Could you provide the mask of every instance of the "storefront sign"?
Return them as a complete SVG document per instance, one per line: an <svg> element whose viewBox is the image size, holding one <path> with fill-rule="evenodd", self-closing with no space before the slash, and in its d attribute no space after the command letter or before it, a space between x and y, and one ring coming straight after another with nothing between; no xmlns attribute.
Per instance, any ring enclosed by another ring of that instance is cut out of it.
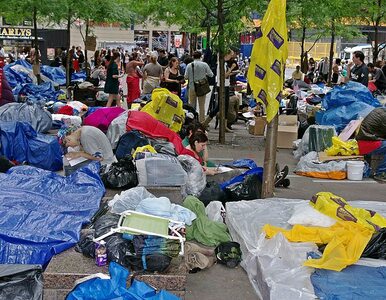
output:
<svg viewBox="0 0 386 300"><path fill-rule="evenodd" d="M22 28L4 27L0 27L0 37L27 37L27 38L32 36L32 29L28 28Z"/></svg>

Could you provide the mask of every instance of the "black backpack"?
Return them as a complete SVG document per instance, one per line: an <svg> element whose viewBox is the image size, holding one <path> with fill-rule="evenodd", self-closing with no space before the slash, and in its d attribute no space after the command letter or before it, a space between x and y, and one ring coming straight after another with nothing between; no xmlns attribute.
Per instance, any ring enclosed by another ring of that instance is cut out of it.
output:
<svg viewBox="0 0 386 300"><path fill-rule="evenodd" d="M221 264L223 264L230 268L234 268L241 262L242 258L242 253L240 248L240 244L236 242L228 241L230 242L225 242L221 243L216 247L215 252L217 258L217 262Z"/></svg>

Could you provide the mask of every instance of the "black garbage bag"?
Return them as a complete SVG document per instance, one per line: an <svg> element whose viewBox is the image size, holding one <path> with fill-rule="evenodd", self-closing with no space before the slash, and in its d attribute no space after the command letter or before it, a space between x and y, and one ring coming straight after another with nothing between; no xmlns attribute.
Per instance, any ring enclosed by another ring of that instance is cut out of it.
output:
<svg viewBox="0 0 386 300"><path fill-rule="evenodd" d="M225 201L227 197L224 191L223 191L218 183L213 181L211 181L206 183L206 185L204 189L199 196L198 199L206 206L212 201L219 201L223 202Z"/></svg>
<svg viewBox="0 0 386 300"><path fill-rule="evenodd" d="M138 271L161 272L165 272L170 265L172 258L166 255L159 253L154 253L152 254L144 255L144 260L145 258L146 265L144 265L143 255L134 255L125 257L125 265L130 267L131 271Z"/></svg>
<svg viewBox="0 0 386 300"><path fill-rule="evenodd" d="M240 244L236 242L228 241L230 242L223 242L218 245L215 249L215 253L217 260L218 263L223 264L230 268L234 268L235 267L241 262L242 258L242 253L240 248Z"/></svg>
<svg viewBox="0 0 386 300"><path fill-rule="evenodd" d="M75 245L75 250L80 253L81 253L87 257L95 258L95 244L93 240L95 236L95 230L93 229L87 229L81 231L80 239L76 246Z"/></svg>
<svg viewBox="0 0 386 300"><path fill-rule="evenodd" d="M130 267L127 265L125 265L125 257L134 255L134 248L132 242L123 238L121 233L116 233L104 239L106 244L107 252L107 257L109 262L113 261L118 263L126 267ZM95 233L95 237L98 237L110 231L111 228L117 227L118 221L121 216L109 213L102 216L97 220L95 222L94 227Z"/></svg>
<svg viewBox="0 0 386 300"><path fill-rule="evenodd" d="M138 180L135 166L132 160L132 156L127 156L121 159L117 162L112 164L110 167L104 168L101 171L101 178L105 186L105 187L115 189L113 188L128 189L134 187L138 185Z"/></svg>
<svg viewBox="0 0 386 300"><path fill-rule="evenodd" d="M261 198L262 182L257 174L251 174L253 175L248 175L244 178L243 182L235 183L225 188L225 192L227 197L227 201L251 200Z"/></svg>
<svg viewBox="0 0 386 300"><path fill-rule="evenodd" d="M35 300L39 300L43 299L43 282L42 267L39 265L29 265L9 264L0 265L0 300L21 299Z"/></svg>
<svg viewBox="0 0 386 300"><path fill-rule="evenodd" d="M386 228L381 228L378 232L374 233L372 237L366 247L363 253L362 252L362 257L365 257L377 259L386 259Z"/></svg>

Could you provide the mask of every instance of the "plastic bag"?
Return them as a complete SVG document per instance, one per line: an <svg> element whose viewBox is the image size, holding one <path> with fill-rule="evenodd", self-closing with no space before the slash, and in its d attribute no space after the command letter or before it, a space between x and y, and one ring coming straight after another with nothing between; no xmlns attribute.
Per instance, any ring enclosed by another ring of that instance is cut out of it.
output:
<svg viewBox="0 0 386 300"><path fill-rule="evenodd" d="M151 96L152 101L147 104L143 107L141 111L147 113L164 124L174 132L179 132L184 122L185 117L185 113L183 109L183 102L177 95L173 94L168 90L163 88L154 89Z"/></svg>
<svg viewBox="0 0 386 300"><path fill-rule="evenodd" d="M37 300L42 299L43 291L43 277L41 265L6 264L2 264L4 265L0 265L0 300L20 299Z"/></svg>
<svg viewBox="0 0 386 300"><path fill-rule="evenodd" d="M342 180L346 178L346 161L332 161L321 163L318 162L318 156L317 152L310 152L304 156L300 158L300 160L297 165L294 172L298 175L318 178L331 179Z"/></svg>
<svg viewBox="0 0 386 300"><path fill-rule="evenodd" d="M386 228L381 228L379 231L374 234L369 242L366 247L363 253L362 252L362 257L365 257L377 259L386 259Z"/></svg>
<svg viewBox="0 0 386 300"><path fill-rule="evenodd" d="M312 207L307 203L303 203L295 206L294 211L291 217L288 221L289 224L294 225L298 224L299 225L310 226L329 227L335 224L336 220L320 212Z"/></svg>
<svg viewBox="0 0 386 300"><path fill-rule="evenodd" d="M232 241L228 242L223 242L218 245L215 250L215 253L217 258L217 262L218 262L225 265L230 268L234 268L241 262L242 252L241 254L240 244L236 242L230 242Z"/></svg>
<svg viewBox="0 0 386 300"><path fill-rule="evenodd" d="M261 198L262 182L257 174L253 174L246 176L243 182L235 183L225 188L225 192L227 196L227 201L231 201L250 200L257 199Z"/></svg>
<svg viewBox="0 0 386 300"><path fill-rule="evenodd" d="M180 163L182 167L187 173L187 180L186 184L182 187L182 191L183 195L192 195L197 197L205 189L206 185L206 175L205 175L202 167L198 161L194 158L190 156L186 155L181 155L177 157L177 158Z"/></svg>
<svg viewBox="0 0 386 300"><path fill-rule="evenodd" d="M155 153L143 152L137 154L135 163L137 168L139 185L144 186L184 186L187 182L187 175L176 157Z"/></svg>
<svg viewBox="0 0 386 300"><path fill-rule="evenodd" d="M130 275L128 270L116 263L111 263L109 266L110 279L93 278L79 284L73 289L66 299L69 300L98 299L135 299L140 300L144 299L161 300L179 300L178 297L164 290L158 292L148 284L134 279L131 283L130 288L126 287L128 277Z"/></svg>
<svg viewBox="0 0 386 300"><path fill-rule="evenodd" d="M346 142L343 141L339 139L339 137L334 136L332 139L332 146L326 149L325 151L327 155L332 156L338 156L336 155L342 156L359 155L359 151L358 144L356 140L350 140Z"/></svg>
<svg viewBox="0 0 386 300"><path fill-rule="evenodd" d="M224 222L225 220L225 216L226 212L224 207L222 203L219 201L212 201L206 206L205 211L207 215L210 220L220 222Z"/></svg>
<svg viewBox="0 0 386 300"><path fill-rule="evenodd" d="M106 243L107 253L107 257L109 262L116 262L120 264L129 267L125 264L126 260L126 256L130 256L134 255L134 248L132 242L128 240L124 239L120 233L116 233L109 236L104 239ZM111 228L116 228L120 217L119 215L111 214L107 214L97 219L94 225L95 233L95 238L96 238L110 231Z"/></svg>
<svg viewBox="0 0 386 300"><path fill-rule="evenodd" d="M213 201L218 201L225 202L226 198L226 194L225 193L221 188L221 187L218 183L214 181L210 181L209 183L208 181L205 187L198 197L199 200L206 206Z"/></svg>
<svg viewBox="0 0 386 300"><path fill-rule="evenodd" d="M157 152L151 145L145 145L143 146L137 147L132 155L134 157L136 157L136 154L142 152L158 153Z"/></svg>
<svg viewBox="0 0 386 300"><path fill-rule="evenodd" d="M378 230L381 228L386 227L386 218L379 214L373 211L361 208L357 208L349 205L347 201L343 198L328 192L320 192L314 195L309 203L312 206L319 211L339 221L349 221L360 224L365 227L374 230Z"/></svg>
<svg viewBox="0 0 386 300"><path fill-rule="evenodd" d="M106 187L111 188L125 188L125 189L134 187L138 185L138 181L135 167L130 156L122 159L121 158L118 162L114 163L109 167L101 172L101 176L102 180Z"/></svg>
<svg viewBox="0 0 386 300"><path fill-rule="evenodd" d="M107 204L111 207L111 211L118 214L123 212L127 210L135 210L137 206L143 199L148 198L155 198L155 196L149 192L143 187L135 187L128 190L124 191L120 194L116 194L112 200Z"/></svg>
<svg viewBox="0 0 386 300"><path fill-rule="evenodd" d="M95 236L95 230L93 229L86 229L81 231L81 234L80 239L75 248L76 251L81 253L87 257L94 258L95 256L95 244L93 240Z"/></svg>

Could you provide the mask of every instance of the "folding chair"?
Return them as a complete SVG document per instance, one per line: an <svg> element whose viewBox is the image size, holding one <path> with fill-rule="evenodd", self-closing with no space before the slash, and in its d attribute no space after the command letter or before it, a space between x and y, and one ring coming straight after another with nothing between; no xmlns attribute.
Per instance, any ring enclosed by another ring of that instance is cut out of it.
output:
<svg viewBox="0 0 386 300"><path fill-rule="evenodd" d="M100 241L111 235L118 233L126 233L134 235L150 235L162 237L168 239L179 240L181 247L180 255L184 255L184 245L185 239L178 230L179 229L185 226L184 222L177 221L166 218L151 215L135 211L127 210L120 214L121 215L116 228L112 228L109 232L99 237L94 239L94 243ZM169 229L170 231L173 234L169 234Z"/></svg>

